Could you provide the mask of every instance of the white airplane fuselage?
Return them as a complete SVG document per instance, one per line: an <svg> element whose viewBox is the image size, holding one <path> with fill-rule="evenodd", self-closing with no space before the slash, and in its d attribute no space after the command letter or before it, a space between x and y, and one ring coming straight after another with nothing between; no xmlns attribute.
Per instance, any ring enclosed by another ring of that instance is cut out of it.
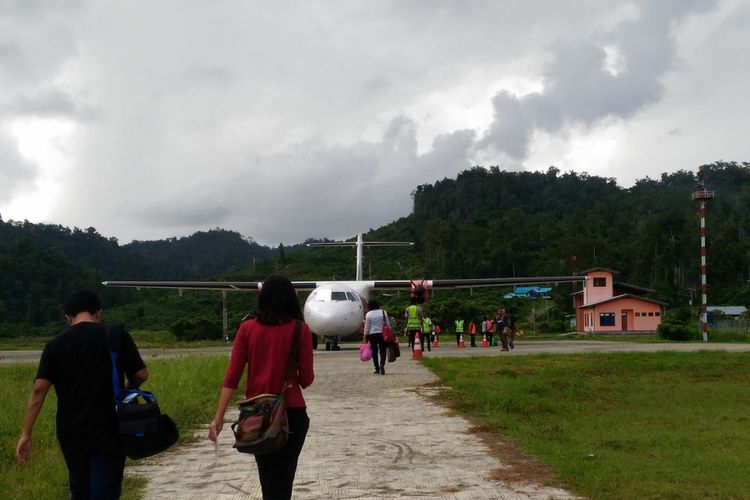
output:
<svg viewBox="0 0 750 500"><path fill-rule="evenodd" d="M323 337L346 337L359 331L367 309L367 300L373 283L363 281L320 282L307 298L304 307L304 318L311 331Z"/></svg>

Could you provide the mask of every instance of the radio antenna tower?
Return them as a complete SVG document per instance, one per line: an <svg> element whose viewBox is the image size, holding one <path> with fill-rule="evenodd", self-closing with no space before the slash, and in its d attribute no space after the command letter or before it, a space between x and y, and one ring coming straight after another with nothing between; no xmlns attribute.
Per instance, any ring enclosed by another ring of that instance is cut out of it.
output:
<svg viewBox="0 0 750 500"><path fill-rule="evenodd" d="M698 185L698 190L692 193L692 199L699 202L700 232L700 251L701 261L700 270L701 292L701 312L700 316L702 327L703 339L704 343L708 341L707 301L707 267L706 260L707 256L706 245L706 222L705 217L706 203L715 197L714 192L705 190L705 173L702 166L697 173Z"/></svg>

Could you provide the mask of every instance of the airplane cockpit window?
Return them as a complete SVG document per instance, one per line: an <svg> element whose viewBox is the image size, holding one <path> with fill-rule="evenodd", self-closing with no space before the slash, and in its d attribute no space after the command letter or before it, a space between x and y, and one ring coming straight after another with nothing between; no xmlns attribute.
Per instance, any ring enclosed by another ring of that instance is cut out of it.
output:
<svg viewBox="0 0 750 500"><path fill-rule="evenodd" d="M340 291L332 291L331 294L331 300L336 301L346 301L347 299L346 292Z"/></svg>
<svg viewBox="0 0 750 500"><path fill-rule="evenodd" d="M357 301L357 299L354 294L350 292L346 292L346 295L349 300L355 302Z"/></svg>

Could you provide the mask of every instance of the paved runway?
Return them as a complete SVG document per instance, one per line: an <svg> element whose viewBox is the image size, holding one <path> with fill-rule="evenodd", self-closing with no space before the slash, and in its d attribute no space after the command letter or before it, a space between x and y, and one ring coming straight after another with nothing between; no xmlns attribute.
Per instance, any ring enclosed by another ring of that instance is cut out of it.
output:
<svg viewBox="0 0 750 500"><path fill-rule="evenodd" d="M305 393L311 420L311 429L302 453L295 483L294 499L412 498L427 499L548 499L573 498L568 492L542 484L541 478L518 481L498 481L498 477L515 477L511 465L493 457L486 443L470 432L470 422L453 414L427 397L441 390L434 385L436 377L419 363L411 360L407 348L396 363L388 363L386 376L373 375L371 362L360 363L356 350L350 348L335 352L318 351L315 356L316 381ZM179 499L232 500L261 498L254 460L233 450L228 424L222 434L218 457L201 429L197 441L165 454L146 464L128 468L126 473L144 475L149 478L147 499ZM596 341L564 341L560 342L519 342L513 352L501 353L498 348L458 348L446 343L424 356L514 356L543 352L569 353L582 352L722 349L731 351L750 350L748 344L642 344Z"/></svg>

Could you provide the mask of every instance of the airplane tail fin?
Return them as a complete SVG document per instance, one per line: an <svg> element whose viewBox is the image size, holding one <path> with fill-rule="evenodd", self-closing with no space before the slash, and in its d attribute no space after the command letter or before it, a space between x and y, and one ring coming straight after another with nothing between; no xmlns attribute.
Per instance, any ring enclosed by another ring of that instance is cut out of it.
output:
<svg viewBox="0 0 750 500"><path fill-rule="evenodd" d="M378 241L364 242L361 233L358 233L356 241L348 241L332 242L310 243L306 246L315 247L356 247L357 264L356 271L356 281L362 281L362 269L363 265L362 250L364 246L383 247L412 246L414 242L398 241L394 241L390 242L386 241Z"/></svg>

